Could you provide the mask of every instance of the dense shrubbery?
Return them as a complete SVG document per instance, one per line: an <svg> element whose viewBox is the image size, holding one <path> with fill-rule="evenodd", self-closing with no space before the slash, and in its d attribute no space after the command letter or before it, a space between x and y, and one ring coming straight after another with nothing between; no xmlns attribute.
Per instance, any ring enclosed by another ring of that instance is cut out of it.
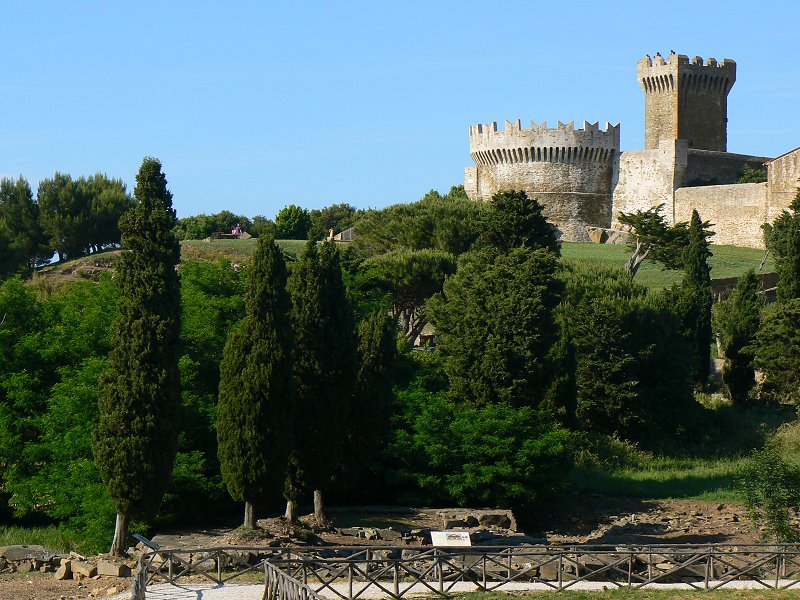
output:
<svg viewBox="0 0 800 600"><path fill-rule="evenodd" d="M741 453L763 443L755 422L730 440L734 412L762 409L753 403L711 412L694 401L693 387L704 383L703 362L707 363L709 303L706 236L699 216L669 239L683 239L691 250L668 259L686 268L683 284L657 294L637 285L625 271L562 264L557 242L538 205L519 192L504 193L489 207L468 202L456 187L446 197L432 192L419 202L356 215L346 205L324 217L356 220L362 241L340 257L332 245L309 245L302 259L292 266L294 383L305 394L295 434L331 440L323 453L318 446L295 446L288 496L323 488L332 499L429 504L495 504L526 508L560 493L576 460L584 471L645 460L648 451L684 456L692 452L710 456ZM106 364L119 293L112 280L69 284L48 295L12 279L0 286L0 467L3 497L18 517L37 514L74 530L97 549L110 538L114 509L94 463L89 432L97 420L97 381ZM250 308L248 319L265 317L256 300L270 288L251 277L249 295L244 292L251 266L240 270L223 261L217 263L185 262L181 267L181 428L173 473L155 523L186 523L236 511L221 477L217 431L220 388L227 402L267 397L262 379L240 376L249 351L270 354L257 344L267 334L240 336L256 325L237 326ZM715 327L731 364L724 380L737 400L747 397L751 371L733 378L733 369L749 369L749 356L766 376L760 397L794 401L800 360L800 300L786 298L761 316L754 277L749 274L715 317ZM783 278L793 274L790 213L778 228ZM436 352L410 351L409 344L427 321L434 323L440 344ZM243 493L227 466L227 486L239 499L263 502L280 486ZM760 497L752 484L754 511L778 515L772 504L796 502L795 496ZM219 381L223 350L231 332L230 353L225 381ZM777 485L794 481L792 468L776 468ZM179 224L175 232L201 226L199 217ZM774 463L773 455L763 454L755 469ZM408 320L401 332L388 314Z"/></svg>

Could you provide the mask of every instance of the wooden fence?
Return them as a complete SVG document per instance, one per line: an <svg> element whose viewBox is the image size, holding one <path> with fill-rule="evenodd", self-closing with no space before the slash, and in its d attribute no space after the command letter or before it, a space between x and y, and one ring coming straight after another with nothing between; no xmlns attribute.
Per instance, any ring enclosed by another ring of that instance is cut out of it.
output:
<svg viewBox="0 0 800 600"><path fill-rule="evenodd" d="M655 545L622 547L598 546L553 546L441 548L425 547L311 547L289 548L235 547L189 550L161 550L141 556L134 586L134 600L144 600L147 586L152 584L203 581L221 584L238 579L242 583L265 584L265 600L319 600L323 598L355 600L369 592L377 592L396 600L413 593L447 594L468 589L480 591L538 589L563 590L580 586L584 582L602 582L609 586L640 588L653 584L680 583L692 588L711 590L748 581L754 586L772 589L786 589L800 584L800 545Z"/></svg>

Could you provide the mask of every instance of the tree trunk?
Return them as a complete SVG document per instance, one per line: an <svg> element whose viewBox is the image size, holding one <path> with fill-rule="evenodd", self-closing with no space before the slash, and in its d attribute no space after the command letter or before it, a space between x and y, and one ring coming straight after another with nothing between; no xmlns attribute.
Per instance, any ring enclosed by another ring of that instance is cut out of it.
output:
<svg viewBox="0 0 800 600"><path fill-rule="evenodd" d="M329 525L324 512L324 505L322 491L320 490L314 490L313 496L314 504L314 517L318 527L325 528Z"/></svg>
<svg viewBox="0 0 800 600"><path fill-rule="evenodd" d="M244 521L243 526L248 529L255 529L256 524L254 510L252 502L245 502L244 517Z"/></svg>
<svg viewBox="0 0 800 600"><path fill-rule="evenodd" d="M286 520L292 523L297 522L297 513L296 515L297 507L295 500L287 500L285 515Z"/></svg>
<svg viewBox="0 0 800 600"><path fill-rule="evenodd" d="M127 548L126 544L128 536L129 517L118 512L116 518L115 531L110 554L114 556L125 556Z"/></svg>

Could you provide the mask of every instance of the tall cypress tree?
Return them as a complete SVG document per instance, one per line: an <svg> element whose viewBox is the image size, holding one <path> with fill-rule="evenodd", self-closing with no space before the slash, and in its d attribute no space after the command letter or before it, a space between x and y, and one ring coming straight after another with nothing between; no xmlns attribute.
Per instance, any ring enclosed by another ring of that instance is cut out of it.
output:
<svg viewBox="0 0 800 600"><path fill-rule="evenodd" d="M710 362L712 334L711 317L712 300L710 270L708 260L712 255L707 238L711 235L708 229L708 223L702 222L697 211L693 210L688 232L688 245L684 252L684 275L680 289L680 306L685 338L693 345L695 359L695 384L702 385L707 382L710 372Z"/></svg>
<svg viewBox="0 0 800 600"><path fill-rule="evenodd" d="M294 508L301 490L314 490L314 515L320 525L325 522L322 491L329 485L340 456L347 425L341 421L347 418L357 375L357 358L354 319L345 291L338 252L332 242L323 243L319 252L315 241L309 240L304 254L292 274L290 287L293 301L292 320L295 335L294 368L298 417L295 422L295 435L286 488L288 518L294 518Z"/></svg>
<svg viewBox="0 0 800 600"><path fill-rule="evenodd" d="M118 555L124 552L130 518L148 519L157 510L172 469L177 447L180 386L178 366L180 321L179 283L176 267L180 257L180 247L173 233L176 217L166 179L156 158L145 158L136 177L135 206L120 219L120 228L125 249L117 263L117 279L123 298L113 333L113 349L109 356L109 368L102 378L99 387L99 421L93 433L93 447L96 463L117 509L116 527L111 552Z"/></svg>
<svg viewBox="0 0 800 600"><path fill-rule="evenodd" d="M359 366L355 393L350 408L341 468L344 478L354 485L360 484L359 477L370 464L370 458L376 458L374 449L387 439L391 429L390 410L394 396L393 389L398 358L397 339L398 330L397 321L384 311L379 310L371 314L360 324L358 332L358 350Z"/></svg>
<svg viewBox="0 0 800 600"><path fill-rule="evenodd" d="M755 373L751 363L752 356L742 350L753 341L760 326L760 313L761 305L758 293L760 283L752 268L739 278L735 289L728 299L717 304L714 309L713 320L714 328L725 355L726 361L723 367L722 378L732 400L736 405L747 401L749 391L755 384Z"/></svg>
<svg viewBox="0 0 800 600"><path fill-rule="evenodd" d="M279 498L289 452L293 386L291 364L292 335L290 319L291 302L286 288L287 272L282 253L271 238L260 238L254 256L245 297L247 313L243 322L229 335L222 359L217 423L218 451L223 478L232 497L245 503L244 527L255 527L254 505Z"/></svg>
<svg viewBox="0 0 800 600"><path fill-rule="evenodd" d="M784 211L775 221L772 227L770 246L774 251L776 256L776 267L779 277L777 293L778 302L784 302L796 298L800 298L800 188L790 206L790 211Z"/></svg>

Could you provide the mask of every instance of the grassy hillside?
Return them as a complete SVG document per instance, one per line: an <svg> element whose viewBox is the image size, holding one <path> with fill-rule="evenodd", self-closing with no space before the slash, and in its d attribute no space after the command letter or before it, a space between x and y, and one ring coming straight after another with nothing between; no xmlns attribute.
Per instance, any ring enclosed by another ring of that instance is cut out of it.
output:
<svg viewBox="0 0 800 600"><path fill-rule="evenodd" d="M739 276L751 268L758 270L764 251L759 249L717 245L711 245L713 255L710 261L712 278L723 278ZM562 243L562 255L567 262L586 262L609 267L623 268L631 253L627 246L611 244ZM679 282L682 276L682 271L670 270L662 270L660 266L647 260L639 270L636 276L636 281L652 289L663 289ZM774 272L774 262L770 256L765 265L763 272Z"/></svg>
<svg viewBox="0 0 800 600"><path fill-rule="evenodd" d="M119 251L109 251L63 263L58 263L44 267L37 272L33 280L57 286L67 281L76 279L95 278L102 272L112 270L115 258ZM181 260L213 260L225 258L237 263L248 261L254 252L257 239L243 240L215 240L211 241L193 240L181 242ZM757 249L716 245L712 247L713 256L710 261L712 269L712 279L738 276L751 268L758 270L764 251ZM566 262L588 262L602 266L623 268L631 253L625 245L606 245L579 243L562 243L562 256ZM663 270L656 264L646 261L637 273L636 280L652 289L663 289L679 282L682 276L682 271ZM303 250L306 240L277 240L279 244L288 255L298 256ZM774 271L774 263L771 257L764 266L764 272Z"/></svg>

